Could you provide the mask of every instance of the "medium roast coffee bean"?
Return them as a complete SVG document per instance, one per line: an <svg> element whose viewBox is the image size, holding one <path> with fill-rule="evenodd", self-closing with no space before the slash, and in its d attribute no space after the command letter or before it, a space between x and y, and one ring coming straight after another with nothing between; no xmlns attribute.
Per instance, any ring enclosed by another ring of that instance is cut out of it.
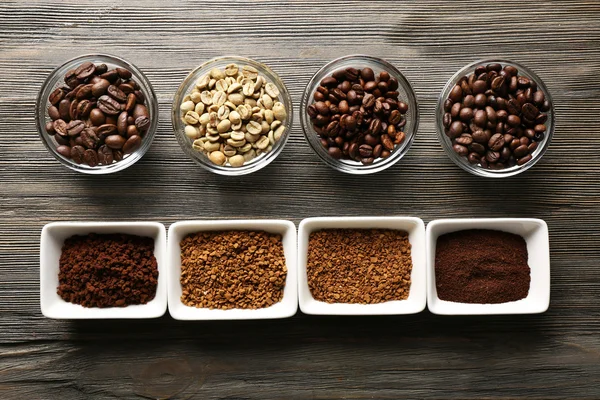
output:
<svg viewBox="0 0 600 400"><path fill-rule="evenodd" d="M453 150L461 156L465 156L470 163L479 165L484 168L501 169L516 165L522 165L532 159L531 143L535 151L540 141L544 140L547 127L543 124L547 119L546 111L550 109L550 105L536 83L528 77L519 74L518 70L511 66L495 63L491 65L481 65L476 67L474 72L460 79L450 90L444 102L444 111L442 122L446 134L452 141ZM469 152L464 151L466 145ZM528 142L521 142L522 138Z"/></svg>
<svg viewBox="0 0 600 400"><path fill-rule="evenodd" d="M149 111L145 105L145 97L138 84L133 80L131 71L120 68L110 70L106 64L96 65L90 62L85 62L66 73L64 79L68 86L55 88L48 98L48 116L53 122L46 123L46 132L54 136L57 143L57 152L79 164L84 163L93 167L99 164L106 165L121 161L125 153L119 149L125 147L127 155L134 152L142 145L144 133L149 129L151 123Z"/></svg>

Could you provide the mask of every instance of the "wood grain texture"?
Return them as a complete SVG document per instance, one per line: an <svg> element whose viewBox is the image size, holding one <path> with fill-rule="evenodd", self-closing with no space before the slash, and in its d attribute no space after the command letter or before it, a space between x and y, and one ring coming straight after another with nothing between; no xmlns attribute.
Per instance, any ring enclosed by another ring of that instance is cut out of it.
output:
<svg viewBox="0 0 600 400"><path fill-rule="evenodd" d="M600 3L594 0L556 1L268 1L157 1L67 0L58 2L4 0L0 5L0 362L0 399L134 399L138 398L213 399L414 399L600 398L600 200L600 118ZM70 322L43 319L39 310L39 234L45 222L73 220L153 220L169 224L181 219L250 217L285 218L297 223L304 217L331 215L414 215L427 221L443 217L535 217L547 220L551 236L552 290L550 311L540 316L440 317L425 312L416 316L361 318L296 317L279 321L182 323L167 316L154 321ZM209 58L227 53L248 56L268 64L285 80L296 106L311 75L332 58L354 53L366 53L385 58L401 69L417 91L421 117L418 135L408 155L391 169L369 177L345 176L320 163L304 140L296 108L290 141L278 159L264 170L239 179L210 175L185 158L171 131L170 108L176 88L190 70ZM152 148L138 164L114 176L98 177L80 176L63 168L47 152L37 136L34 123L34 100L45 77L66 59L89 52L108 52L127 58L148 74L160 102L160 125ZM468 175L450 162L435 138L434 111L439 91L456 70L475 59L500 57L526 64L545 81L556 103L556 133L546 156L534 168L518 177L491 181Z"/></svg>

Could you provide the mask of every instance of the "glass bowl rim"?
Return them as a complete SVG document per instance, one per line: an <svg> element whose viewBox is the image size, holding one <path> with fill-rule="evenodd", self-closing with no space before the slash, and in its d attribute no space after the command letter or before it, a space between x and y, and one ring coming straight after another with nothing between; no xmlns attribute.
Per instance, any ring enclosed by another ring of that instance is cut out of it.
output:
<svg viewBox="0 0 600 400"><path fill-rule="evenodd" d="M501 58L485 58L470 63L462 67L451 76L446 83L440 93L436 106L436 131L440 145L451 161L462 169L474 175L489 178L504 178L514 176L522 173L534 166L545 154L553 137L555 126L555 118L554 101L548 89L542 79L530 69L519 63ZM490 64L491 63L498 63L504 66L509 65L516 67L520 72L524 71L529 78L535 81L538 86L543 92L546 99L550 103L550 108L548 111L550 123L545 136L536 156L531 160L523 165L500 170L496 170L486 169L476 165L469 164L466 158L457 155L452 148L449 140L444 132L443 121L444 110L443 104L453 86L472 69L476 68L477 66Z"/></svg>
<svg viewBox="0 0 600 400"><path fill-rule="evenodd" d="M268 165L276 159L283 150L289 138L293 124L293 102L286 85L282 78L266 64L247 57L235 55L221 55L205 61L188 73L179 86L174 96L171 111L171 121L174 135L183 152L196 164L206 170L219 175L228 176L240 176L249 174L260 170ZM286 119L281 125L287 127L283 135L271 151L255 161L241 167L219 166L212 163L207 159L205 160L200 157L196 157L191 155L194 150L185 142L183 130L178 128L177 124L182 124L180 116L180 109L181 102L193 85L199 72L206 69L215 64L229 61L256 66L260 73L265 71L276 79L272 83L276 84L280 92L282 103L286 103L286 111L287 115Z"/></svg>
<svg viewBox="0 0 600 400"><path fill-rule="evenodd" d="M42 142L50 154L65 167L77 172L89 175L104 175L119 172L131 166L141 159L150 148L157 130L158 120L159 120L158 101L152 85L150 81L147 77L137 66L121 57L107 53L86 53L69 59L65 61L50 72L43 82L37 94L35 103L36 123L36 127L39 136ZM63 157L56 151L56 147L52 147L49 142L48 135L45 130L48 99L44 100L43 95L49 87L50 83L56 78L60 70L68 65L97 58L104 58L124 64L131 71L133 76L142 81L142 84L151 96L147 96L146 104L151 114L151 126L144 136L143 145L137 150L122 160L108 165L99 165L95 167L91 167L76 163Z"/></svg>
<svg viewBox="0 0 600 400"><path fill-rule="evenodd" d="M362 54L351 54L336 58L328 62L316 71L308 82L302 95L300 115L301 123L305 139L313 151L319 159L330 167L338 171L355 175L366 175L382 171L394 165L407 154L411 147L418 132L419 120L419 102L413 87L411 83L400 70L388 61L382 58L370 55ZM309 136L318 136L310 124L310 119L307 114L307 108L310 101L310 97L316 90L318 84L316 77L326 70L334 70L339 63L353 60L360 62L378 64L385 67L386 72L390 72L399 78L400 85L406 93L406 101L412 109L414 107L414 119L410 134L407 132L407 139L402 149L394 153L387 159L370 165L352 164L339 160L333 158L321 151L321 148L315 148L315 145Z"/></svg>

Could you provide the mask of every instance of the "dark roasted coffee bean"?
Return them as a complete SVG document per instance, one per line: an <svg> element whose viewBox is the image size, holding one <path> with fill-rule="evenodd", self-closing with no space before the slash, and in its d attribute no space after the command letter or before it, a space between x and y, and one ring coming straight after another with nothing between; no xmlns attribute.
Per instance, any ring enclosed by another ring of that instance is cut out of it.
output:
<svg viewBox="0 0 600 400"><path fill-rule="evenodd" d="M47 122L45 125L45 130L49 135L53 135L56 133L54 129L54 125L53 122Z"/></svg>
<svg viewBox="0 0 600 400"><path fill-rule="evenodd" d="M64 99L59 102L59 105L58 107L60 118L66 121L70 121L71 117L70 116L70 112L71 102L68 100Z"/></svg>
<svg viewBox="0 0 600 400"><path fill-rule="evenodd" d="M94 130L95 129L87 128L81 132L81 138L84 146L89 149L94 149L99 145L100 141L100 139Z"/></svg>
<svg viewBox="0 0 600 400"><path fill-rule="evenodd" d="M548 115L544 113L541 113L535 118L534 122L536 125L539 124L544 124L547 120Z"/></svg>
<svg viewBox="0 0 600 400"><path fill-rule="evenodd" d="M505 80L506 79L502 76L498 76L492 80L491 85L491 89L495 91L499 90L500 89L504 86Z"/></svg>
<svg viewBox="0 0 600 400"><path fill-rule="evenodd" d="M68 123L61 119L58 119L53 122L54 131L59 135L62 136L66 136L68 135L67 130Z"/></svg>
<svg viewBox="0 0 600 400"><path fill-rule="evenodd" d="M380 157L383 150L383 146L381 144L377 144L373 149L373 152L372 157L375 158L375 159Z"/></svg>
<svg viewBox="0 0 600 400"><path fill-rule="evenodd" d="M480 93L475 96L475 98L474 103L477 108L483 109L487 104L487 97L485 94L481 93Z"/></svg>
<svg viewBox="0 0 600 400"><path fill-rule="evenodd" d="M359 147L357 143L351 143L349 147L348 154L348 156L352 159L356 159L358 156L358 151Z"/></svg>
<svg viewBox="0 0 600 400"><path fill-rule="evenodd" d="M466 156L469 152L467 147L459 144L454 144L453 146L453 150L458 154L461 156Z"/></svg>
<svg viewBox="0 0 600 400"><path fill-rule="evenodd" d="M490 138L484 131L485 130L478 129L480 130L477 130L472 133L472 137L475 142L482 143L486 143L488 142Z"/></svg>
<svg viewBox="0 0 600 400"><path fill-rule="evenodd" d="M486 153L485 157L488 162L490 163L494 163L499 161L500 156L499 152L488 150Z"/></svg>
<svg viewBox="0 0 600 400"><path fill-rule="evenodd" d="M329 147L328 149L328 153L332 158L336 159L340 159L342 156L342 151L337 147ZM125 151L124 153L126 154Z"/></svg>
<svg viewBox="0 0 600 400"><path fill-rule="evenodd" d="M380 142L379 138L373 135L369 134L366 134L364 138L365 143L373 147L379 143Z"/></svg>
<svg viewBox="0 0 600 400"><path fill-rule="evenodd" d="M149 129L150 125L150 119L146 116L141 116L135 119L135 125L139 131L143 132Z"/></svg>
<svg viewBox="0 0 600 400"><path fill-rule="evenodd" d="M122 148L123 153L125 154L129 154L134 152L140 147L142 140L140 136L135 135L130 137L129 137L125 143Z"/></svg>
<svg viewBox="0 0 600 400"><path fill-rule="evenodd" d="M533 94L533 102L538 106L543 104L545 100L545 98L544 94L540 89Z"/></svg>
<svg viewBox="0 0 600 400"><path fill-rule="evenodd" d="M522 107L522 113L524 117L532 121L538 116L539 112L538 108L534 105L530 103L525 103Z"/></svg>
<svg viewBox="0 0 600 400"><path fill-rule="evenodd" d="M458 102L456 103L454 103L450 111L451 115L453 119L457 119L458 118L460 114L460 110L462 109L462 104Z"/></svg>
<svg viewBox="0 0 600 400"><path fill-rule="evenodd" d="M459 118L463 121L468 121L472 119L474 115L473 111L472 109L468 107L465 107L461 109L459 113Z"/></svg>
<svg viewBox="0 0 600 400"><path fill-rule="evenodd" d="M473 94L478 95L476 94L484 93L487 89L487 85L486 81L482 80L476 80L473 84L472 88Z"/></svg>
<svg viewBox="0 0 600 400"><path fill-rule="evenodd" d="M514 155L518 158L520 158L524 156L529 153L529 150L527 146L525 145L520 145L520 146L514 149Z"/></svg>
<svg viewBox="0 0 600 400"><path fill-rule="evenodd" d="M118 72L114 69L110 70L108 70L108 71L98 76L100 77L100 78L108 80L110 82L114 83L119 77Z"/></svg>
<svg viewBox="0 0 600 400"><path fill-rule="evenodd" d="M375 98L372 94L368 93L366 93L363 98L363 100L362 104L365 109L371 109L375 104L376 99Z"/></svg>
<svg viewBox="0 0 600 400"><path fill-rule="evenodd" d="M125 93L118 88L118 87L114 85L110 85L107 89L107 92L109 96L121 103L125 102L127 101L127 97Z"/></svg>
<svg viewBox="0 0 600 400"><path fill-rule="evenodd" d="M80 84L80 82L77 77L75 70L69 70L65 75L64 80L65 82L71 89L74 88Z"/></svg>
<svg viewBox="0 0 600 400"><path fill-rule="evenodd" d="M469 146L469 150L472 152L479 153L477 154L484 155L486 151L486 150L485 146L479 143L474 142L470 145Z"/></svg>
<svg viewBox="0 0 600 400"><path fill-rule="evenodd" d="M319 114L324 115L329 115L329 108L325 102L316 102L314 105L314 106Z"/></svg>
<svg viewBox="0 0 600 400"><path fill-rule="evenodd" d="M319 112L318 112L316 107L315 104L312 104L307 107L307 112L310 118L315 118Z"/></svg>
<svg viewBox="0 0 600 400"><path fill-rule="evenodd" d="M326 87L335 87L338 83L337 79L336 79L332 77L327 77L323 79L322 79L320 83L321 86Z"/></svg>
<svg viewBox="0 0 600 400"><path fill-rule="evenodd" d="M490 138L488 142L488 146L491 150L496 151L500 151L505 144L504 136L502 134L496 133L498 134L495 134Z"/></svg>
<svg viewBox="0 0 600 400"><path fill-rule="evenodd" d="M126 80L131 78L132 77L132 73L128 70L124 68L121 68L117 67L116 70L120 78L124 79Z"/></svg>
<svg viewBox="0 0 600 400"><path fill-rule="evenodd" d="M528 149L529 153L533 153L538 148L539 144L539 142L533 142L528 145Z"/></svg>
<svg viewBox="0 0 600 400"><path fill-rule="evenodd" d="M137 135L141 136L139 131L135 125L128 125L126 131L126 135L128 138L132 136Z"/></svg>
<svg viewBox="0 0 600 400"><path fill-rule="evenodd" d="M373 150L371 146L367 144L364 144L359 146L359 153L361 157L366 158L370 157L372 156L372 152Z"/></svg>
<svg viewBox="0 0 600 400"><path fill-rule="evenodd" d="M455 142L458 144L462 145L467 146L473 143L473 139L471 135L469 134L462 134L461 136L455 139Z"/></svg>
<svg viewBox="0 0 600 400"><path fill-rule="evenodd" d="M106 116L105 115L100 109L96 108L91 111L89 116L91 123L95 126L99 126L104 124L106 120Z"/></svg>
<svg viewBox="0 0 600 400"><path fill-rule="evenodd" d="M463 92L463 91L460 85L455 85L450 92L449 97L453 102L460 102L462 98Z"/></svg>
<svg viewBox="0 0 600 400"><path fill-rule="evenodd" d="M77 111L78 101L76 100L72 100L74 101L71 101L69 109L69 116L71 120L76 119L78 119Z"/></svg>
<svg viewBox="0 0 600 400"><path fill-rule="evenodd" d="M84 159L85 148L79 145L76 145L71 148L71 153L70 155L72 159L76 164L80 164L83 163Z"/></svg>
<svg viewBox="0 0 600 400"><path fill-rule="evenodd" d="M94 74L96 68L94 64L91 62L83 62L74 72L78 79L82 81Z"/></svg>
<svg viewBox="0 0 600 400"><path fill-rule="evenodd" d="M518 159L517 161L517 165L521 166L528 162L532 159L532 155L530 154L527 155L523 157Z"/></svg>
<svg viewBox="0 0 600 400"><path fill-rule="evenodd" d="M97 149L98 163L100 165L108 165L112 164L114 159L113 156L113 150L111 149L106 145L102 145Z"/></svg>
<svg viewBox="0 0 600 400"><path fill-rule="evenodd" d="M71 147L66 145L60 145L56 147L56 151L61 155L66 158L71 158Z"/></svg>
<svg viewBox="0 0 600 400"><path fill-rule="evenodd" d="M518 127L521 123L521 119L516 115L509 115L507 119L508 126L509 125L513 127Z"/></svg>
<svg viewBox="0 0 600 400"><path fill-rule="evenodd" d="M120 113L117 119L117 125L118 133L123 136L126 134L127 127L128 125L127 121L128 119L128 115L126 111L122 111L124 112Z"/></svg>
<svg viewBox="0 0 600 400"><path fill-rule="evenodd" d="M106 93L109 86L110 86L110 82L105 79L101 79L94 84L93 83L91 90L94 97L98 98Z"/></svg>
<svg viewBox="0 0 600 400"><path fill-rule="evenodd" d="M366 67L366 68L361 69L360 74L361 78L366 82L372 81L375 79L375 75L373 70L370 68Z"/></svg>
<svg viewBox="0 0 600 400"><path fill-rule="evenodd" d="M136 97L137 101L137 102L142 104L145 103L145 97L144 93L140 90L136 90L134 93Z"/></svg>
<svg viewBox="0 0 600 400"><path fill-rule="evenodd" d="M365 83L364 88L365 92L374 92L377 88L377 82L375 81L370 81Z"/></svg>
<svg viewBox="0 0 600 400"><path fill-rule="evenodd" d="M451 109L454 103L453 102L451 99L446 99L444 102L444 111L449 112L450 112Z"/></svg>
<svg viewBox="0 0 600 400"><path fill-rule="evenodd" d="M481 156L477 153L471 152L473 153L469 153L468 158L469 163L473 164L477 164L480 162L481 158Z"/></svg>
<svg viewBox="0 0 600 400"><path fill-rule="evenodd" d="M48 109L48 116L54 121L61 118L61 115L58 108L55 106L50 106Z"/></svg>
<svg viewBox="0 0 600 400"><path fill-rule="evenodd" d="M137 103L134 107L133 111L132 112L132 116L134 120L142 116L148 117L149 119L150 115L147 108L142 104Z"/></svg>
<svg viewBox="0 0 600 400"><path fill-rule="evenodd" d="M81 131L85 128L85 124L83 121L79 120L72 120L67 124L66 129L68 135L71 136L75 136L81 133Z"/></svg>
<svg viewBox="0 0 600 400"><path fill-rule="evenodd" d="M118 130L116 125L114 124L104 124L100 126L99 126L96 131L99 136L101 137L105 137L113 135L118 134Z"/></svg>
<svg viewBox="0 0 600 400"><path fill-rule="evenodd" d="M392 138L387 134L383 134L380 138L381 143L385 149L389 150L389 151L393 150L394 146L394 144Z"/></svg>
<svg viewBox="0 0 600 400"><path fill-rule="evenodd" d="M93 85L89 84L81 86L81 88L77 91L76 95L76 100L88 99L93 96L92 95L92 89Z"/></svg>
<svg viewBox="0 0 600 400"><path fill-rule="evenodd" d="M443 125L445 128L449 128L452 122L452 118L450 113L448 112L446 112L443 117Z"/></svg>
<svg viewBox="0 0 600 400"><path fill-rule="evenodd" d="M81 101L77 104L77 116L80 118L87 118L89 115L92 109L94 109L95 104L90 101L86 99Z"/></svg>
<svg viewBox="0 0 600 400"><path fill-rule="evenodd" d="M355 81L358 79L359 75L359 70L355 68L351 67L350 67L345 70L345 78L349 80L350 81Z"/></svg>
<svg viewBox="0 0 600 400"><path fill-rule="evenodd" d="M507 110L509 114L515 115L519 115L521 111L521 107L516 99L512 99L510 100L509 100L506 106L506 110Z"/></svg>
<svg viewBox="0 0 600 400"><path fill-rule="evenodd" d="M463 126L461 122L459 121L454 121L451 125L448 133L450 138L453 139L461 135L463 131Z"/></svg>
<svg viewBox="0 0 600 400"><path fill-rule="evenodd" d="M487 113L483 110L479 110L477 111L476 111L473 119L476 125L480 127L485 127L487 123Z"/></svg>
<svg viewBox="0 0 600 400"><path fill-rule="evenodd" d="M324 101L325 99L325 95L322 93L318 91L316 91L313 96L314 101Z"/></svg>
<svg viewBox="0 0 600 400"><path fill-rule="evenodd" d="M53 105L56 105L64 98L66 93L65 92L62 88L57 88L50 94L49 98L49 102Z"/></svg>
<svg viewBox="0 0 600 400"><path fill-rule="evenodd" d="M97 106L104 114L113 115L119 114L121 111L120 104L116 100L112 98L107 95L104 95L97 99Z"/></svg>
<svg viewBox="0 0 600 400"><path fill-rule="evenodd" d="M542 124L539 124L534 127L535 134L536 133L543 133L547 130L546 125Z"/></svg>
<svg viewBox="0 0 600 400"><path fill-rule="evenodd" d="M121 136L117 134L115 135L111 135L106 137L104 142L109 148L114 149L120 150L126 142L126 139Z"/></svg>
<svg viewBox="0 0 600 400"><path fill-rule="evenodd" d="M83 162L91 167L94 167L98 165L98 155L96 151L92 149L86 149L83 155Z"/></svg>

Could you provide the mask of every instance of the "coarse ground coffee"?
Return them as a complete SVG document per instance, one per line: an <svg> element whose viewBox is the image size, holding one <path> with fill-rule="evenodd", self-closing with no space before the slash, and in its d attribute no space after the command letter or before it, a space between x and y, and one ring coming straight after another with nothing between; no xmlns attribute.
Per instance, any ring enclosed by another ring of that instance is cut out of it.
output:
<svg viewBox="0 0 600 400"><path fill-rule="evenodd" d="M395 230L377 229L329 229L310 233L307 263L307 272L308 284L312 295L315 300L331 303L352 303L371 304L408 298L410 289L412 268L411 247L407 232Z"/></svg>
<svg viewBox="0 0 600 400"><path fill-rule="evenodd" d="M217 232L200 232L188 235L181 241L181 280L182 292L181 301L186 305L200 308L221 309L255 309L268 307L282 300L287 274L284 252L281 235L264 232L242 231L221 231Z"/></svg>
<svg viewBox="0 0 600 400"><path fill-rule="evenodd" d="M440 236L437 241L435 260L435 273L437 293L441 300L464 303L494 304L515 301L527 297L530 284L530 269L528 265L528 255L526 242L521 236L505 232L490 230L465 230L450 233Z"/></svg>
<svg viewBox="0 0 600 400"><path fill-rule="evenodd" d="M154 242L152 238L123 234L96 234L92 233L84 236L73 236L65 240L59 264L59 280L58 293L65 301L81 305L85 307L123 307L135 304L144 304L152 300L156 294L158 279L158 267L154 252Z"/></svg>

